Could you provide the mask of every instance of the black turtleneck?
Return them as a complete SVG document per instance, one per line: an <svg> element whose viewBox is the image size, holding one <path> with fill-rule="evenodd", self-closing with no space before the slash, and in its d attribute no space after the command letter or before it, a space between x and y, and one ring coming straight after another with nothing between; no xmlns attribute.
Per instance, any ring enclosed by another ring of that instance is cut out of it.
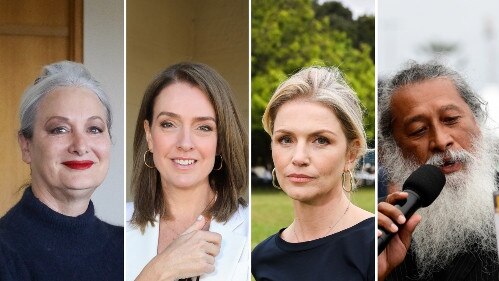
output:
<svg viewBox="0 0 499 281"><path fill-rule="evenodd" d="M4 217L0 218L0 280L124 280L124 237L123 227L113 226L102 221L95 216L93 204L91 201L85 213L76 217L65 216L54 211L37 199L30 188L26 188L22 198Z"/></svg>

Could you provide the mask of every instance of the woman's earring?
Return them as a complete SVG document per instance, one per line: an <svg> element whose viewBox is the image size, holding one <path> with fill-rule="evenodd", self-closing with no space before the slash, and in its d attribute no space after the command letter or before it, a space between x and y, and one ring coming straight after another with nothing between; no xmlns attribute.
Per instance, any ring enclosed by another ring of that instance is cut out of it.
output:
<svg viewBox="0 0 499 281"><path fill-rule="evenodd" d="M350 191L352 191L355 184L354 182L355 180L353 174L351 170L348 170L350 177Z"/></svg>
<svg viewBox="0 0 499 281"><path fill-rule="evenodd" d="M151 155L151 157L153 153L152 153L149 149L145 151L143 158L144 158L144 162L145 166L146 166L151 169L155 168L154 163L153 165L149 165L147 162L146 158L148 151Z"/></svg>
<svg viewBox="0 0 499 281"><path fill-rule="evenodd" d="M342 188L344 191L348 193L352 191L354 183L353 182L353 175L351 171L349 170L346 171L349 173L350 179L350 188L348 191L345 187L345 182L346 172L343 172L342 175Z"/></svg>
<svg viewBox="0 0 499 281"><path fill-rule="evenodd" d="M277 178L276 174L275 169L274 167L271 174L272 174L272 185L277 189L281 189L281 188L278 184ZM276 183L277 181L277 185Z"/></svg>
<svg viewBox="0 0 499 281"><path fill-rule="evenodd" d="M216 155L215 157L215 161L216 163L217 156L221 157L220 158L220 163L219 167L215 169L215 168L212 170L218 171L222 169L223 165L223 160L222 155L218 155Z"/></svg>

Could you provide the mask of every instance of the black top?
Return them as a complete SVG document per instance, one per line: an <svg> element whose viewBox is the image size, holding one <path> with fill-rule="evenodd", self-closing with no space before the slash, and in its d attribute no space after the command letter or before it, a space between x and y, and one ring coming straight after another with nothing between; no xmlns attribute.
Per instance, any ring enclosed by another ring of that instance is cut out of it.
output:
<svg viewBox="0 0 499 281"><path fill-rule="evenodd" d="M454 259L449 266L436 272L431 276L427 276L423 278L418 278L418 272L415 257L412 251L409 250L409 252L401 265L400 265L387 277L386 281L471 281L495 281L499 280L499 266L496 252L488 253L465 253L461 254Z"/></svg>
<svg viewBox="0 0 499 281"><path fill-rule="evenodd" d="M0 219L0 281L19 280L124 280L124 232L123 227L113 226L98 219L94 213L94 208L91 201L84 214L76 217L69 217L56 212L45 205L34 196L31 188L26 188L22 198L5 216Z"/></svg>
<svg viewBox="0 0 499 281"><path fill-rule="evenodd" d="M252 253L252 273L257 281L308 280L318 281L323 280L375 280L375 255L374 218L369 218L349 228L322 238L311 241L299 243L291 243L284 241L281 237L282 229L256 246Z"/></svg>

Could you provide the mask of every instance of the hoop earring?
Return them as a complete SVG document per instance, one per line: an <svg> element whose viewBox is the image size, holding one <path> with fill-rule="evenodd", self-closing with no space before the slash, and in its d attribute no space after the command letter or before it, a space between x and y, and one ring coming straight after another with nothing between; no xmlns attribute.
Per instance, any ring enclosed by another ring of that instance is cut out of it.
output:
<svg viewBox="0 0 499 281"><path fill-rule="evenodd" d="M215 169L215 168L212 170L218 171L222 169L223 165L223 159L222 155L217 155L215 156L215 160L216 162L216 157L219 156L220 158L220 163L219 167Z"/></svg>
<svg viewBox="0 0 499 281"><path fill-rule="evenodd" d="M354 184L353 175L351 171L349 170L346 171L349 173L350 179L350 188L348 191L345 187L345 182L346 172L343 172L342 175L342 189L346 192L348 193L352 191Z"/></svg>
<svg viewBox="0 0 499 281"><path fill-rule="evenodd" d="M151 169L155 168L154 163L153 165L149 165L146 160L146 156L148 152L152 154L150 155L154 154L149 150L150 149L146 150L143 156L145 166L146 166Z"/></svg>
<svg viewBox="0 0 499 281"><path fill-rule="evenodd" d="M281 188L278 184L277 178L275 170L275 168L273 168L271 173L272 175L272 183L273 187L280 190ZM277 181L277 185L276 183Z"/></svg>

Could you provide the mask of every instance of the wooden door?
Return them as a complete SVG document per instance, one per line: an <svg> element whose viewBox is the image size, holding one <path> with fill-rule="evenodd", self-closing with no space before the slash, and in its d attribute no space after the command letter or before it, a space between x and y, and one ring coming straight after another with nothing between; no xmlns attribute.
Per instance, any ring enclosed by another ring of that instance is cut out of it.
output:
<svg viewBox="0 0 499 281"><path fill-rule="evenodd" d="M0 160L0 172L1 176L0 187L0 217L17 202L22 194L19 190L26 183L30 183L30 175L29 166L22 161L19 147L17 141L17 132L19 128L18 108L21 96L28 85L32 84L40 72L43 65L62 60L82 61L83 47L83 5L82 0L0 0Z"/></svg>

